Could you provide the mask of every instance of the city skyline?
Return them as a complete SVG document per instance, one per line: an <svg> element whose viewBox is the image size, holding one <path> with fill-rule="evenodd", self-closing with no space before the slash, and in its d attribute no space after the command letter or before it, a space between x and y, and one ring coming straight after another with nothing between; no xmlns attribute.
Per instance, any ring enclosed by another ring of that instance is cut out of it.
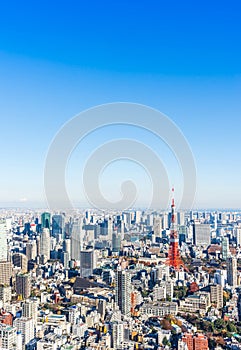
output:
<svg viewBox="0 0 241 350"><path fill-rule="evenodd" d="M60 3L57 8L52 4L43 3L41 8L27 2L15 5L15 11L7 4L1 4L0 39L0 92L2 97L0 106L1 124L2 173L0 207L46 207L43 182L44 165L47 153L54 136L68 120L82 111L100 104L118 102L130 102L147 105L165 114L176 124L187 140L193 153L197 170L197 192L193 208L241 208L240 165L240 96L240 47L239 43L240 25L238 18L240 4L235 2L229 7L204 2L200 8L190 2L181 5L177 3L173 6L152 1L148 6L145 1L140 4L133 3L111 4L102 7L95 1L95 13L90 5L74 2L72 8L66 8ZM176 187L177 206L181 196L182 176L178 163L168 147L146 131L134 127L113 125L105 129L97 130L82 140L70 157L66 174L66 186L72 200L82 206L89 207L82 185L82 173L87 159L96 148L114 138L131 138L143 143L156 152L165 165L170 183ZM113 201L119 198L121 183L129 177L137 185L139 196L134 208L147 207L151 189L151 182L146 171L137 164L127 160L120 160L105 168L100 181L104 196ZM43 20L46 26L40 26Z"/></svg>

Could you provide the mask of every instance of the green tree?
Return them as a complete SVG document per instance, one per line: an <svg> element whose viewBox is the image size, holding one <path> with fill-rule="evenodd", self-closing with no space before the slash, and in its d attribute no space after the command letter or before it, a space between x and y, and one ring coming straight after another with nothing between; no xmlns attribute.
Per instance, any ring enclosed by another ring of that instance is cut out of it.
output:
<svg viewBox="0 0 241 350"><path fill-rule="evenodd" d="M220 331L224 329L226 329L226 322L222 319L217 319L216 321L215 319L214 325L215 329L219 330Z"/></svg>
<svg viewBox="0 0 241 350"><path fill-rule="evenodd" d="M168 345L168 342L169 344L167 337L166 339L166 335L163 339L162 343L164 346Z"/></svg>
<svg viewBox="0 0 241 350"><path fill-rule="evenodd" d="M237 332L237 328L236 327L232 322L228 321L227 327L227 331L232 333L236 333Z"/></svg>

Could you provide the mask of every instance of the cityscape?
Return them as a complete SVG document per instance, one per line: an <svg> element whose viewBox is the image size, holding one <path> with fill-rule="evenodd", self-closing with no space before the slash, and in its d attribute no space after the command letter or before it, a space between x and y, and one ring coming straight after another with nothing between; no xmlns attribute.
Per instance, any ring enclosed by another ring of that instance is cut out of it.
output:
<svg viewBox="0 0 241 350"><path fill-rule="evenodd" d="M0 1L0 116L1 120L0 243L0 350L241 350L241 136L241 1L202 1L124 0L18 1Z"/></svg>
<svg viewBox="0 0 241 350"><path fill-rule="evenodd" d="M241 326L241 267L239 260L241 253L241 211L189 211L176 211L174 193L170 209L164 212L135 210L104 212L94 210L54 213L31 210L1 210L0 240L0 301L1 305L0 324L1 349L41 349L134 349L239 349Z"/></svg>

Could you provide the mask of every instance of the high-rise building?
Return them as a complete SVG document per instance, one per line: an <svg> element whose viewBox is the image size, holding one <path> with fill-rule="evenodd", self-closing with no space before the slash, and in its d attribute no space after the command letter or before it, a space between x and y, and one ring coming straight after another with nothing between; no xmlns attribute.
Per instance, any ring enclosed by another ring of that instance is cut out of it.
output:
<svg viewBox="0 0 241 350"><path fill-rule="evenodd" d="M1 346L0 344L1 350L15 350L16 342L16 328L8 325L2 324L0 324L0 338Z"/></svg>
<svg viewBox="0 0 241 350"><path fill-rule="evenodd" d="M38 301L34 299L27 299L22 305L22 316L28 318L32 318L36 327L37 324L37 319L38 305Z"/></svg>
<svg viewBox="0 0 241 350"><path fill-rule="evenodd" d="M52 233L54 237L58 237L56 236L61 235L63 236L64 230L64 218L63 216L59 214L60 215L53 215L52 218Z"/></svg>
<svg viewBox="0 0 241 350"><path fill-rule="evenodd" d="M48 260L50 259L50 232L48 228L43 228L40 237L40 255L43 256Z"/></svg>
<svg viewBox="0 0 241 350"><path fill-rule="evenodd" d="M41 219L41 224L42 228L45 228L50 229L50 224L51 220L50 222L51 217L50 213L46 212L44 212L43 214L42 212Z"/></svg>
<svg viewBox="0 0 241 350"><path fill-rule="evenodd" d="M16 267L17 267L21 268L21 272L23 273L27 272L28 268L28 260L26 256L27 255L25 255L21 253L14 253L12 256L13 265Z"/></svg>
<svg viewBox="0 0 241 350"><path fill-rule="evenodd" d="M34 339L35 335L34 321L32 318L22 317L20 318L16 318L13 323L14 327L16 327L17 331L20 332L21 332L22 340L22 349L24 350L26 345L33 339Z"/></svg>
<svg viewBox="0 0 241 350"><path fill-rule="evenodd" d="M33 241L28 241L26 245L26 255L28 260L35 260L37 255L37 249L36 240L31 240Z"/></svg>
<svg viewBox="0 0 241 350"><path fill-rule="evenodd" d="M0 262L3 261L7 261L8 257L7 237L7 229L6 220L1 220L0 223Z"/></svg>
<svg viewBox="0 0 241 350"><path fill-rule="evenodd" d="M110 241L112 241L113 225L113 220L110 216L108 219L107 235L108 237L106 238Z"/></svg>
<svg viewBox="0 0 241 350"><path fill-rule="evenodd" d="M162 222L162 218L160 217L155 217L154 220L153 225L153 229L155 237L161 237L162 233L162 227L163 229Z"/></svg>
<svg viewBox="0 0 241 350"><path fill-rule="evenodd" d="M11 280L13 270L12 269L12 263L9 261L3 261L1 262L0 263L0 284L9 285Z"/></svg>
<svg viewBox="0 0 241 350"><path fill-rule="evenodd" d="M116 231L114 231L112 237L112 251L115 252L119 252L121 248L121 233L119 233Z"/></svg>
<svg viewBox="0 0 241 350"><path fill-rule="evenodd" d="M95 253L93 249L87 249L89 250L84 250L80 252L80 276L83 277L88 277L93 274L93 270L96 266L95 255Z"/></svg>
<svg viewBox="0 0 241 350"><path fill-rule="evenodd" d="M29 274L17 274L16 277L16 291L17 295L21 296L24 300L25 299L29 297L31 293L31 289L30 276Z"/></svg>
<svg viewBox="0 0 241 350"><path fill-rule="evenodd" d="M116 303L119 307L119 308L124 315L129 315L131 311L131 275L129 271L123 270L119 267L117 268L116 277L116 287L115 289Z"/></svg>
<svg viewBox="0 0 241 350"><path fill-rule="evenodd" d="M77 221L78 222L74 222L71 229L71 259L73 259L79 261L80 257L81 242L81 238L82 220L81 222Z"/></svg>
<svg viewBox="0 0 241 350"><path fill-rule="evenodd" d="M178 213L177 211L177 224L181 226L184 226L185 222L185 213L183 211L179 211Z"/></svg>
<svg viewBox="0 0 241 350"><path fill-rule="evenodd" d="M223 260L227 260L227 259L229 255L229 238L225 236L226 237L222 237L222 241L221 245L222 249L222 256Z"/></svg>
<svg viewBox="0 0 241 350"><path fill-rule="evenodd" d="M227 281L228 285L234 288L238 287L237 286L237 258L235 257L228 257L227 262Z"/></svg>
<svg viewBox="0 0 241 350"><path fill-rule="evenodd" d="M234 232L234 236L236 239L237 246L241 246L241 228L240 226L236 226L238 227L235 227Z"/></svg>
<svg viewBox="0 0 241 350"><path fill-rule="evenodd" d="M210 286L210 293L211 303L215 303L217 308L219 309L223 307L223 287L221 285L217 284Z"/></svg>
<svg viewBox="0 0 241 350"><path fill-rule="evenodd" d="M123 347L121 347L123 340L124 342L124 325L122 322L115 321L112 325L112 348L114 349L118 349Z"/></svg>
<svg viewBox="0 0 241 350"><path fill-rule="evenodd" d="M5 307L6 304L11 302L12 295L11 291L11 287L10 286L0 285L0 301L2 301L2 305L4 309Z"/></svg>
<svg viewBox="0 0 241 350"><path fill-rule="evenodd" d="M210 225L208 224L202 224L198 222L195 222L193 229L193 239L194 245L201 246L206 246L210 245L211 241Z"/></svg>

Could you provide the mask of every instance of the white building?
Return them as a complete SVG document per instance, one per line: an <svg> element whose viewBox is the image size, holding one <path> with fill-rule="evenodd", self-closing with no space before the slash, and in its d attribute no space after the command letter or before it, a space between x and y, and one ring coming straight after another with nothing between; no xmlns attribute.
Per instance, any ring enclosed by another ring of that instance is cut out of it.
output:
<svg viewBox="0 0 241 350"><path fill-rule="evenodd" d="M16 331L17 331L15 327L12 327L8 325L2 324L0 324L0 346L1 350L13 350L15 349L16 341Z"/></svg>
<svg viewBox="0 0 241 350"><path fill-rule="evenodd" d="M6 222L5 220L1 220L0 223L0 261L7 261L8 256L7 237L7 227Z"/></svg>
<svg viewBox="0 0 241 350"><path fill-rule="evenodd" d="M124 340L124 324L121 322L114 322L112 325L112 348L117 349L119 349L121 345Z"/></svg>
<svg viewBox="0 0 241 350"><path fill-rule="evenodd" d="M43 255L48 261L50 258L50 232L48 228L43 228L40 238L40 255Z"/></svg>
<svg viewBox="0 0 241 350"><path fill-rule="evenodd" d="M37 325L37 321L38 305L38 301L33 299L29 299L24 302L22 306L22 316L28 318L32 318L35 326Z"/></svg>
<svg viewBox="0 0 241 350"><path fill-rule="evenodd" d="M32 318L22 317L20 318L16 318L14 321L13 325L16 327L17 331L21 332L22 340L22 348L23 350L25 349L25 345L29 343L35 336L34 324L34 320Z"/></svg>

